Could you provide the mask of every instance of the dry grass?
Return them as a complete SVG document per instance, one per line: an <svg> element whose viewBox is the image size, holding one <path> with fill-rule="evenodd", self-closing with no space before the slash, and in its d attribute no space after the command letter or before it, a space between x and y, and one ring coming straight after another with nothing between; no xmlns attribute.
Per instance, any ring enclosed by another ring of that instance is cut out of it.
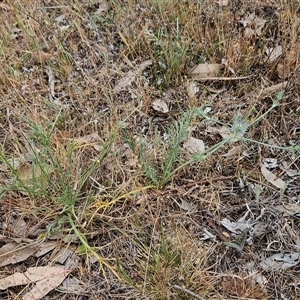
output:
<svg viewBox="0 0 300 300"><path fill-rule="evenodd" d="M298 205L300 181L299 145L300 127L299 74L299 3L295 1L228 1L228 5L220 6L217 1L204 0L126 1L36 1L1 1L0 6L0 161L0 247L8 243L6 238L25 243L54 240L60 242L56 249L40 258L33 257L21 262L1 267L0 279L29 267L55 264L55 253L65 246L76 253L77 263L71 277L79 280L81 289L67 291L58 288L47 295L44 299L195 299L188 290L205 299L299 299L299 265L283 270L263 270L258 263L278 252L299 253L299 211L289 215L275 209L277 205ZM224 141L217 121L230 126L238 112L251 123L258 119L236 142L224 144L204 157L193 158L183 146L189 134L204 141L206 149ZM190 70L200 63L220 63L225 58L228 65L222 72L223 77L251 76L244 80L215 81L200 82L198 94L189 97L188 91L191 81ZM241 252L223 242L237 243L238 236L234 237L220 222L225 218L236 223L241 217L267 227L255 235L260 228L254 226ZM275 158L282 168L276 167L271 171L289 183L284 193L265 179L261 171L261 166L265 158ZM1 299L17 299L24 289L19 286L0 291ZM274 86L285 81L285 92L280 104L264 115L272 105L280 89L275 90ZM169 113L159 113L151 106L156 99L162 99L170 109ZM283 53L274 60L266 56L266 49L282 45ZM208 119L187 113L197 108L203 110L209 108ZM133 71L131 83L117 90L115 85ZM147 67L135 73L144 61L153 61ZM252 13L257 18L244 26ZM263 276L265 283L261 283L253 273ZM260 31L259 20L266 21ZM289 175L288 170L296 171L298 175ZM275 146L280 148L265 147L264 143Z"/></svg>

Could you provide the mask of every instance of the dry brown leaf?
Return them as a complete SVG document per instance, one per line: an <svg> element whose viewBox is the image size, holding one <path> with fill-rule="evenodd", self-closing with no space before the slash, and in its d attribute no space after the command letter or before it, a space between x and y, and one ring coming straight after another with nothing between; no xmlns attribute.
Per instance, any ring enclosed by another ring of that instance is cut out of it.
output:
<svg viewBox="0 0 300 300"><path fill-rule="evenodd" d="M164 113L168 113L169 111L168 104L167 106L166 102L160 99L155 99L157 100L153 101L152 106L154 110Z"/></svg>
<svg viewBox="0 0 300 300"><path fill-rule="evenodd" d="M286 182L279 178L270 171L263 165L262 164L261 171L265 179L270 183L282 190L284 190L286 186Z"/></svg>
<svg viewBox="0 0 300 300"><path fill-rule="evenodd" d="M194 154L198 154L204 152L205 150L205 146L203 141L199 139L193 137L189 137L189 138L185 144L184 143L185 148L189 150L190 152Z"/></svg>
<svg viewBox="0 0 300 300"><path fill-rule="evenodd" d="M275 60L281 56L283 52L283 47L281 46L275 46L277 47L272 48L274 47L268 48L266 49L267 61L271 62Z"/></svg>
<svg viewBox="0 0 300 300"><path fill-rule="evenodd" d="M190 98L194 98L197 93L198 93L200 89L199 84L195 83L197 82L191 81L193 82L188 82L187 89L188 95Z"/></svg>
<svg viewBox="0 0 300 300"><path fill-rule="evenodd" d="M114 92L119 92L123 90L133 82L139 74L145 70L145 69L151 65L152 65L152 61L150 60L148 60L141 63L141 64L137 66L135 70L131 71L130 71L116 84L114 88Z"/></svg>
<svg viewBox="0 0 300 300"><path fill-rule="evenodd" d="M81 294L82 295L86 293L86 287L84 283L80 280L74 277L69 277L65 279L62 284L59 288L63 293Z"/></svg>
<svg viewBox="0 0 300 300"><path fill-rule="evenodd" d="M35 267L33 268L28 268L26 272L22 273L18 272L10 276L4 278L0 280L0 290L4 290L14 286L30 284L36 282L36 286L31 289L31 290L22 297L22 300L29 300L36 299L34 300L42 299L46 295L52 290L61 284L71 271L66 270L62 267Z"/></svg>
<svg viewBox="0 0 300 300"><path fill-rule="evenodd" d="M82 137L74 138L75 145L76 144L80 146L93 146L93 148L97 151L101 151L103 148L99 143L102 141L99 135L96 132Z"/></svg>
<svg viewBox="0 0 300 300"><path fill-rule="evenodd" d="M13 233L17 236L25 236L28 229L27 227L27 223L25 222L23 217L18 215L9 215L0 227L2 228L9 229L7 230L11 233Z"/></svg>
<svg viewBox="0 0 300 300"><path fill-rule="evenodd" d="M24 261L35 253L39 249L34 246L27 246L17 249L18 245L20 247L19 243L12 242L5 245L0 248L0 267L7 266L5 265L13 264Z"/></svg>
<svg viewBox="0 0 300 300"><path fill-rule="evenodd" d="M54 59L57 55L58 53L56 52L52 53L48 53L41 51L35 51L37 52L32 52L31 55L36 59L40 61L45 61L50 59Z"/></svg>
<svg viewBox="0 0 300 300"><path fill-rule="evenodd" d="M213 77L217 77L219 74L219 73L223 67L223 65L219 64L199 64L191 71L191 75L195 80L201 79Z"/></svg>
<svg viewBox="0 0 300 300"><path fill-rule="evenodd" d="M225 157L232 157L240 154L242 150L242 145L237 145L235 146L234 146L231 148L229 150L226 154L222 155Z"/></svg>
<svg viewBox="0 0 300 300"><path fill-rule="evenodd" d="M285 216L291 216L295 215L300 214L300 205L298 204L292 203L290 204L278 205L274 207L277 212L285 214L283 215Z"/></svg>
<svg viewBox="0 0 300 300"><path fill-rule="evenodd" d="M276 84L264 89L259 93L258 97L259 99L270 96L280 91L285 89L288 83L288 81L284 81L284 82Z"/></svg>
<svg viewBox="0 0 300 300"><path fill-rule="evenodd" d="M227 6L229 2L229 0L217 0L216 2L220 7L225 6Z"/></svg>
<svg viewBox="0 0 300 300"><path fill-rule="evenodd" d="M40 166L31 164L24 164L19 167L17 171L18 173L19 179L25 183L30 184L36 182L42 178L44 174L48 174L52 172L53 168L49 165L47 165L43 166L43 170ZM45 180L47 179L45 178L44 178Z"/></svg>
<svg viewBox="0 0 300 300"><path fill-rule="evenodd" d="M277 253L267 258L263 261L260 264L261 268L266 271L273 271L286 270L298 264L299 262L299 258L300 254L298 253Z"/></svg>
<svg viewBox="0 0 300 300"><path fill-rule="evenodd" d="M249 14L246 18L241 21L241 22L245 28L245 36L250 37L254 36L255 35L259 36L262 34L262 30L265 25L267 21L267 20L261 18L255 15L255 12Z"/></svg>
<svg viewBox="0 0 300 300"><path fill-rule="evenodd" d="M40 249L35 253L35 257L39 257L44 255L55 248L59 245L59 242L55 241L47 241L49 242L45 242L39 245L38 249Z"/></svg>
<svg viewBox="0 0 300 300"><path fill-rule="evenodd" d="M192 211L196 210L197 206L197 205L190 203L182 199L181 200L180 199L181 203L176 202L181 209L185 211Z"/></svg>
<svg viewBox="0 0 300 300"><path fill-rule="evenodd" d="M228 137L232 136L231 130L228 127L224 126L216 127L208 126L206 130L206 132L211 133L218 133L223 139L230 138ZM233 138L231 141L231 143L235 142L239 139Z"/></svg>

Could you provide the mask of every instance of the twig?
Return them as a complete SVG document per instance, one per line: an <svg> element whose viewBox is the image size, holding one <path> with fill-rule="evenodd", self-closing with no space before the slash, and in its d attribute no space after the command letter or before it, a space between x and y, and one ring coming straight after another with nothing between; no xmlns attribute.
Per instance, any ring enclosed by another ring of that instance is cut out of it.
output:
<svg viewBox="0 0 300 300"><path fill-rule="evenodd" d="M247 79L253 76L254 75L247 75L249 76L233 77L215 77L199 78L194 78L195 81L223 81L240 80Z"/></svg>
<svg viewBox="0 0 300 300"><path fill-rule="evenodd" d="M227 242L227 239L226 238L222 233L217 227L214 223L214 222L210 220L208 223L208 226L212 228L220 239L224 242Z"/></svg>
<svg viewBox="0 0 300 300"><path fill-rule="evenodd" d="M281 177L295 162L300 158L300 154L297 158L296 156L296 160L295 158L287 167L283 169L281 173L278 175L276 179Z"/></svg>
<svg viewBox="0 0 300 300"><path fill-rule="evenodd" d="M192 292L187 289L177 285L173 285L173 287L182 291L188 294L189 294L197 299L201 300L205 300L204 298Z"/></svg>
<svg viewBox="0 0 300 300"><path fill-rule="evenodd" d="M264 186L269 189L270 189L275 192L278 193L280 193L280 190L278 190L275 188L274 188L271 186L260 181L254 179L250 177L247 177L247 181L248 180L252 182L254 182L260 185Z"/></svg>

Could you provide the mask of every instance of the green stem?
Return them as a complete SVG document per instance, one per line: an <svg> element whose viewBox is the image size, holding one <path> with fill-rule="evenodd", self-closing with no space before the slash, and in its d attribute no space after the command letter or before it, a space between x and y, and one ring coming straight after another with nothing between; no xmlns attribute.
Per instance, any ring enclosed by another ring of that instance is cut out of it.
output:
<svg viewBox="0 0 300 300"><path fill-rule="evenodd" d="M242 138L241 140L243 141L256 143L257 144L271 148L281 150L291 151L296 149L293 146L285 147L280 146L272 145L265 143L250 139L246 138Z"/></svg>
<svg viewBox="0 0 300 300"><path fill-rule="evenodd" d="M179 166L170 173L168 177L161 181L160 186L161 187L163 187L174 175L185 167L195 162L200 162L204 160L209 156L218 150L224 145L230 142L230 141L235 137L231 136L214 145L198 155L191 158L191 159L184 163Z"/></svg>

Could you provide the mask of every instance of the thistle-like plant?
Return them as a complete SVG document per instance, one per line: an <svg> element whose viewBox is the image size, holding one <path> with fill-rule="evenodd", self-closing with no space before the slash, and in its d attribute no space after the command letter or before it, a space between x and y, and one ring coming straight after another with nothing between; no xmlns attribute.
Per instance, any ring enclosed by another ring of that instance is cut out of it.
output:
<svg viewBox="0 0 300 300"><path fill-rule="evenodd" d="M182 145L189 133L191 123L194 118L200 118L204 121L210 121L225 126L222 122L210 118L201 108L193 108L183 113L180 119L176 121L169 127L167 135L169 138L164 142L168 144L165 147L164 158L160 168L153 161L149 163L149 157L146 157L144 150L140 154L140 159L145 176L155 185L160 188L164 186L172 177L187 166L196 163L200 163L208 157L230 142L238 140L242 142L250 142L283 150L287 150L300 151L300 147L299 144L288 147L282 147L274 145L270 145L259 141L250 139L245 136L249 128L264 118L270 111L279 106L284 94L283 92L279 92L273 102L272 106L264 113L253 121L252 122L248 121L246 117L238 113L235 114L231 125L227 126L230 130L231 134L220 142L206 149L202 152L191 155L187 161L182 161ZM145 149L142 146L141 149Z"/></svg>

